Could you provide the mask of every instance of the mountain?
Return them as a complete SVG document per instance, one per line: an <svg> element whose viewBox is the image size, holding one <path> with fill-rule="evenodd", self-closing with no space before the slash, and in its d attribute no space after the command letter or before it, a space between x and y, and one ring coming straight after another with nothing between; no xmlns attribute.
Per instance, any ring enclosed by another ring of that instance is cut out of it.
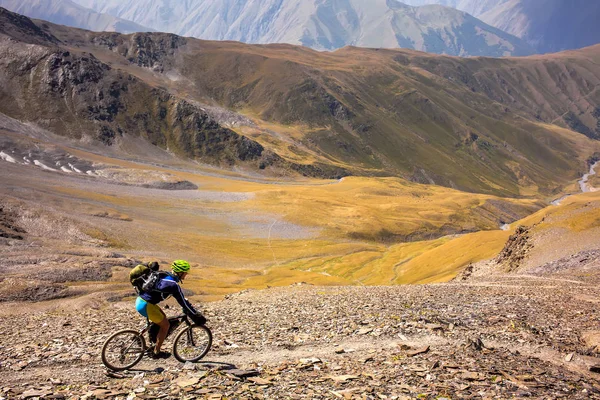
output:
<svg viewBox="0 0 600 400"><path fill-rule="evenodd" d="M0 6L17 13L33 18L43 19L51 22L95 31L113 31L126 33L151 31L153 30L130 21L106 14L99 13L68 0L0 0Z"/></svg>
<svg viewBox="0 0 600 400"><path fill-rule="evenodd" d="M509 0L403 0L403 3L414 6L419 6L435 4L451 7L468 13L478 18L482 14L495 8L508 1Z"/></svg>
<svg viewBox="0 0 600 400"><path fill-rule="evenodd" d="M523 39L537 49L541 53L547 53L580 48L600 43L600 26L598 22L600 15L600 2L579 2L578 7L573 1L565 0L547 0L541 1L519 0L509 0L490 10L480 15L481 19L500 29Z"/></svg>
<svg viewBox="0 0 600 400"><path fill-rule="evenodd" d="M185 24L187 19L197 12L206 3L211 3L210 1L202 0L89 0L73 0L78 4L97 11L129 20L130 20L145 26L151 27L157 31L175 33L186 36L180 27ZM216 7L220 2L214 2ZM234 10L240 7L235 6Z"/></svg>
<svg viewBox="0 0 600 400"><path fill-rule="evenodd" d="M329 54L291 45L251 45L229 42L209 42L167 34L138 34L95 33L29 20L4 11L2 32L14 40L2 42L0 112L14 118L34 122L59 134L79 139L90 138L110 146L125 146L135 138L143 138L157 146L210 164L229 166L240 165L276 175L286 171L312 176L338 177L350 174L394 176L476 192L509 195L553 195L588 168L586 163L600 150L600 95L595 89L600 82L600 46L576 52L520 59L460 59L402 50L363 49L348 47ZM22 43L43 44L30 50Z"/></svg>
<svg viewBox="0 0 600 400"><path fill-rule="evenodd" d="M597 22L600 18L600 3L596 1L546 0L404 0L405 3L416 6L428 4L436 4L453 7L466 12L499 29L522 39L535 48L537 53L548 53L571 49L576 49L600 43L600 28Z"/></svg>
<svg viewBox="0 0 600 400"><path fill-rule="evenodd" d="M495 56L532 54L533 50L526 44L512 36L491 27L473 17L452 8L439 6L411 7L394 0L377 0L368 2L361 0L340 0L289 2L274 0L265 1L251 0L246 1L232 0L215 2L200 0L181 2L172 2L165 0L119 2L115 1L77 0L81 3L96 10L132 20L159 30L211 40L232 40L250 43L286 43L303 45L319 50L332 50L349 45L365 47L392 48L402 47L443 54L466 56Z"/></svg>
<svg viewBox="0 0 600 400"><path fill-rule="evenodd" d="M0 98L18 102L2 106L0 112L17 119L34 121L56 133L67 137L123 147L135 147L136 138L142 137L153 145L165 148L172 148L174 152L188 156L202 158L207 163L226 166L249 163L261 168L268 166L293 170L309 176L338 177L345 174L342 168L327 166L290 164L258 143L219 124L201 107L185 99L99 60L94 54L66 49L66 40L57 38L54 34L82 36L94 35L90 32L46 23L38 20L39 27L28 18L0 8L0 35L6 39L0 44L0 52L4 55L0 61ZM170 34L135 34L126 38L129 47L124 55L142 66L161 73L164 69L165 59L174 54L177 48L185 46L186 39ZM101 49L124 37L117 34L103 33L98 36L89 36ZM37 45L31 48L23 47L24 42ZM43 31L50 28L51 34ZM33 74L27 78L26 72Z"/></svg>

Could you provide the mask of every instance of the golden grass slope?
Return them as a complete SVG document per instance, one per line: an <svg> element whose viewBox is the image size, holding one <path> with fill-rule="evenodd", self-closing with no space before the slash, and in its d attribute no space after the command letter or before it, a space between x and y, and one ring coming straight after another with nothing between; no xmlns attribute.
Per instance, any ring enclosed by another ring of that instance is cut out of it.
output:
<svg viewBox="0 0 600 400"><path fill-rule="evenodd" d="M348 177L340 180L281 181L248 177L231 172L223 173L173 158L173 167L121 160L51 143L55 147L107 169L112 179L124 179L128 185L118 184L103 178L44 171L35 167L3 162L0 174L3 183L0 194L24 201L40 204L50 212L65 215L94 241L133 258L147 260L158 259L166 263L175 258L185 258L199 266L185 285L207 299L248 288L260 288L304 282L322 285L373 285L441 282L449 280L467 265L494 257L502 248L511 232L498 230L501 223L533 225L537 240L533 261L555 256L557 249L563 254L594 244L600 219L600 192L568 197L561 206L551 206L538 211L543 203L530 199L512 199L464 192L439 186L418 184L397 178ZM145 188L135 185L166 176L172 180L186 180L198 186L198 190L171 191ZM38 140L31 144L43 149L45 142ZM123 288L108 281L101 286ZM97 290L94 285L86 285L84 290ZM578 246L567 245L575 240Z"/></svg>
<svg viewBox="0 0 600 400"><path fill-rule="evenodd" d="M542 204L534 200L498 198L494 196L467 193L439 186L416 184L397 178L347 178L337 181L310 180L296 181L251 180L240 176L210 173L194 165L177 160L173 168L115 159L61 146L63 150L107 167L113 180L124 176L129 185L116 184L101 177L83 177L43 171L37 167L2 163L2 195L39 204L53 213L66 215L88 235L117 252L142 260L159 259L166 263L175 258L184 258L203 267L197 268L186 285L197 293L211 298L243 289L306 282L326 285L415 283L447 280L462 267L470 262L492 257L508 235L498 229L502 217L508 222L539 209ZM189 181L199 186L198 190L173 191L152 189L135 186L157 176ZM466 235L455 235L480 230L490 231ZM43 142L37 140L36 146L44 147Z"/></svg>
<svg viewBox="0 0 600 400"><path fill-rule="evenodd" d="M282 273L279 268L274 268L267 273L267 281L272 284L277 281L278 273L285 277L282 281L289 281L290 271L298 271L297 278L301 277L301 271L319 272L326 276L344 277L348 284L380 285L391 284L430 283L448 281L469 264L493 258L502 250L508 238L518 225L532 226L533 247L523 267L524 270L583 251L596 249L600 246L597 239L600 234L600 191L570 196L560 206L549 206L511 225L512 229L508 231L484 231L451 237L446 237L435 240L384 246L350 254L340 257L329 257L297 261L284 266ZM260 285L261 277L253 277L247 282L251 285Z"/></svg>

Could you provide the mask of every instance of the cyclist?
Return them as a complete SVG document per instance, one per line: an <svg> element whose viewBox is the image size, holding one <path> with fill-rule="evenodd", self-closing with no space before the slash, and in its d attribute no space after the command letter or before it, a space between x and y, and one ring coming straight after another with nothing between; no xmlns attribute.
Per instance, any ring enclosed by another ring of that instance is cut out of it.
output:
<svg viewBox="0 0 600 400"><path fill-rule="evenodd" d="M171 264L172 272L159 271L159 278L152 290L146 292L142 291L136 301L136 309L140 314L159 326L159 330L154 348L148 354L153 358L168 358L171 354L160 349L168 333L170 324L168 319L163 311L157 304L173 295L182 308L184 313L190 317L194 323L201 325L205 324L206 320L190 303L184 296L180 286L190 270L190 264L184 260L176 260Z"/></svg>

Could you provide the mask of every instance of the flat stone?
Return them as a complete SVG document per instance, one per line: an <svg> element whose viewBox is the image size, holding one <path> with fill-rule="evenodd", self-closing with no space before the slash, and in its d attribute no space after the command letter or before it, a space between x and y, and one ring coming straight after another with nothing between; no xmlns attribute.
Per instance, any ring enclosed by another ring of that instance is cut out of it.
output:
<svg viewBox="0 0 600 400"><path fill-rule="evenodd" d="M108 395L112 393L112 391L104 389L96 389L89 394L92 396L101 399L108 397Z"/></svg>
<svg viewBox="0 0 600 400"><path fill-rule="evenodd" d="M311 364L320 363L323 361L319 358L314 357L312 358L305 358L298 360L303 364Z"/></svg>
<svg viewBox="0 0 600 400"><path fill-rule="evenodd" d="M462 379L470 381L480 381L485 379L485 378L482 374L475 372L471 372L467 371L462 373L459 377Z"/></svg>
<svg viewBox="0 0 600 400"><path fill-rule="evenodd" d="M407 356L412 357L416 356L417 355L427 353L430 349L430 347L429 346L425 346L411 351L407 351Z"/></svg>
<svg viewBox="0 0 600 400"><path fill-rule="evenodd" d="M236 377L243 378L252 377L260 375L260 374L258 370L253 370L232 369L230 370L226 370L225 372Z"/></svg>
<svg viewBox="0 0 600 400"><path fill-rule="evenodd" d="M248 380L249 381L254 383L258 385L271 385L272 383L270 380L259 377L249 377Z"/></svg>
<svg viewBox="0 0 600 400"><path fill-rule="evenodd" d="M175 381L175 382L179 387L184 388L190 386L195 385L201 380L197 377L189 377L187 378L181 378Z"/></svg>
<svg viewBox="0 0 600 400"><path fill-rule="evenodd" d="M342 375L338 376L329 376L328 378L333 380L337 382L346 382L346 381L359 379L359 376L355 375Z"/></svg>
<svg viewBox="0 0 600 400"><path fill-rule="evenodd" d="M185 370L194 370L196 369L196 365L188 361L188 362L185 363L182 369Z"/></svg>
<svg viewBox="0 0 600 400"><path fill-rule="evenodd" d="M21 394L21 398L25 399L29 398L38 397L43 397L48 395L52 392L48 390L43 390L29 389L31 390L27 390Z"/></svg>

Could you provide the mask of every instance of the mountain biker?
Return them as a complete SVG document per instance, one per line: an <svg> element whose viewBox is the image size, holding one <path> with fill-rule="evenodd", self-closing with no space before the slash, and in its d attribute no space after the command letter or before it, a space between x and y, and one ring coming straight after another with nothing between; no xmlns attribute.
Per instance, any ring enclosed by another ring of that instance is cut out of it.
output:
<svg viewBox="0 0 600 400"><path fill-rule="evenodd" d="M149 355L153 358L168 358L171 354L160 349L168 333L170 324L168 319L163 311L157 304L173 295L182 308L184 313L190 317L196 324L202 325L207 321L190 303L184 296L179 283L182 282L190 271L190 264L184 260L175 260L171 265L172 273L164 271L159 271L159 278L154 287L151 291L141 292L136 300L136 311L160 327L154 348Z"/></svg>

